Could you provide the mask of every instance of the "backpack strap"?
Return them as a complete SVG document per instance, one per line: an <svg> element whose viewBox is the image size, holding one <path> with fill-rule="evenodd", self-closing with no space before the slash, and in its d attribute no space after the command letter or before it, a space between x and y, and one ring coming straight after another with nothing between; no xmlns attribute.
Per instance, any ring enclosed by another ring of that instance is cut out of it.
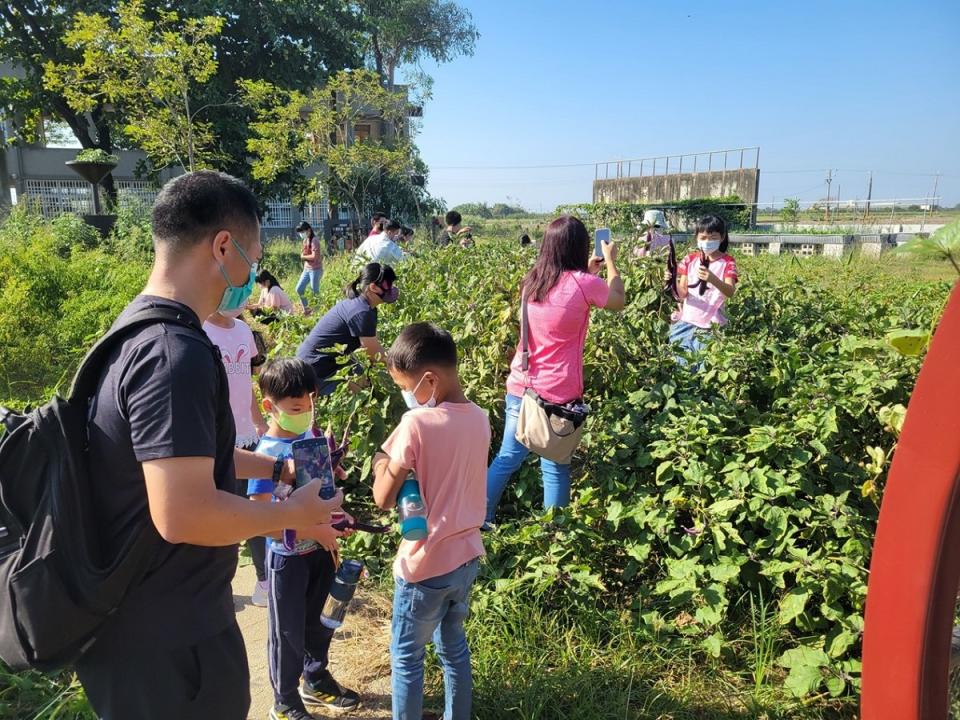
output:
<svg viewBox="0 0 960 720"><path fill-rule="evenodd" d="M529 332L528 309L526 295L526 291L524 288L521 295L521 369L525 372L529 371Z"/></svg>
<svg viewBox="0 0 960 720"><path fill-rule="evenodd" d="M122 339L130 335L132 331L160 323L169 323L191 328L213 349L212 343L194 319L186 313L172 308L152 306L137 310L122 322L114 326L96 343L83 360L74 378L68 397L73 401L89 399L94 393L105 363L110 353Z"/></svg>

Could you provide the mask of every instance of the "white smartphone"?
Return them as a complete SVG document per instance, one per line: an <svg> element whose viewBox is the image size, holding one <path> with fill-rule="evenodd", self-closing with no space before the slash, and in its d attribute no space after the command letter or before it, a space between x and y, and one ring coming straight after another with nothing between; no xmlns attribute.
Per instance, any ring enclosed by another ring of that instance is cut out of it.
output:
<svg viewBox="0 0 960 720"><path fill-rule="evenodd" d="M609 228L598 228L595 232L595 239L594 256L600 258L604 258L602 247L602 243L610 244L611 240L611 233Z"/></svg>

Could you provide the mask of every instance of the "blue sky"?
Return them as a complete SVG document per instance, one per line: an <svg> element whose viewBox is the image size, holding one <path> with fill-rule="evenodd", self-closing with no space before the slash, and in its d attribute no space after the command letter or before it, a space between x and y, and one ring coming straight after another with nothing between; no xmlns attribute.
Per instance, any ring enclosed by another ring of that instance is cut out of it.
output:
<svg viewBox="0 0 960 720"><path fill-rule="evenodd" d="M826 169L836 169L832 192L847 200L867 195L867 171L874 170L874 199L928 196L933 190L933 173L942 172L938 193L949 206L960 202L960 3L956 0L794 2L686 1L460 0L472 12L481 35L474 56L423 68L434 77L433 97L426 107L417 144L431 169L429 190L452 205L469 201L517 201L531 209L549 211L562 202L589 201L594 168L494 169L490 167L571 164L760 145L761 203L793 197L811 201L824 197Z"/></svg>

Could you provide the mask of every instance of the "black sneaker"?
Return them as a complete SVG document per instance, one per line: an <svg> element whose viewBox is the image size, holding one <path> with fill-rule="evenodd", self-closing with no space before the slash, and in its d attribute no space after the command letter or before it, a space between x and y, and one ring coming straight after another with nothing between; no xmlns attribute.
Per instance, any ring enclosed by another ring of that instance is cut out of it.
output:
<svg viewBox="0 0 960 720"><path fill-rule="evenodd" d="M300 688L300 695L305 703L322 706L332 711L343 711L354 710L360 706L359 696L355 691L341 687L328 671L324 678L315 684L304 681Z"/></svg>
<svg viewBox="0 0 960 720"><path fill-rule="evenodd" d="M303 709L279 705L273 708L269 715L269 720L315 720L314 716Z"/></svg>

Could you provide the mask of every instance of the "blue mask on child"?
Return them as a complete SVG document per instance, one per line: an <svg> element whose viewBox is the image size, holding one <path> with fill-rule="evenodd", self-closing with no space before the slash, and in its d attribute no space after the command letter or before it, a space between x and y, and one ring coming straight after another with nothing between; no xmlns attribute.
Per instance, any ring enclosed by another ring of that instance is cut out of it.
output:
<svg viewBox="0 0 960 720"><path fill-rule="evenodd" d="M250 261L246 254L231 236L231 241L250 268L248 280L245 284L238 286L233 285L222 263L220 265L221 272L227 284L220 302L218 309L223 312L231 312L242 308L251 295L256 282L257 264Z"/></svg>

